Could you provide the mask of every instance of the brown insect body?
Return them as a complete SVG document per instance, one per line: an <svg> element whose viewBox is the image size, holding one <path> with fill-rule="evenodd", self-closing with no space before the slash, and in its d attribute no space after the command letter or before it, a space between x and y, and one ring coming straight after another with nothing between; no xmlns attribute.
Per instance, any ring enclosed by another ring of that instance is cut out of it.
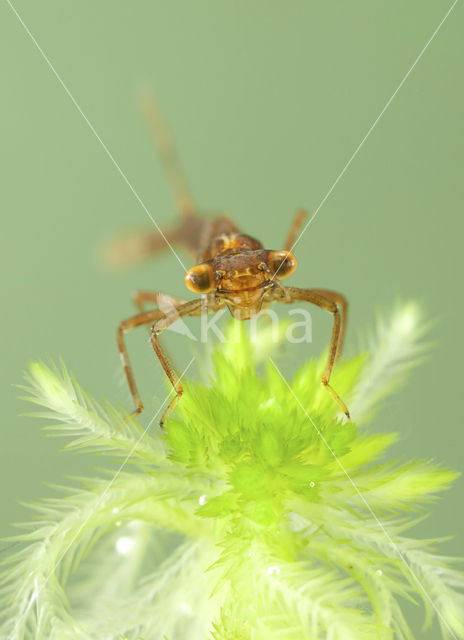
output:
<svg viewBox="0 0 464 640"><path fill-rule="evenodd" d="M252 251L264 249L263 245L259 241L252 237L233 230L228 233L222 232L221 234L214 236L200 257L203 262L214 258L218 256L222 256L234 254L246 251Z"/></svg>
<svg viewBox="0 0 464 640"><path fill-rule="evenodd" d="M144 108L154 135L182 217L180 224L167 230L162 234L153 231L136 235L113 246L110 256L119 263L126 263L151 255L172 244L181 246L196 257L198 263L188 270L184 279L186 286L201 297L188 302L153 291L139 291L133 296L140 313L120 323L118 331L118 346L130 390L136 406L135 415L143 411L143 403L138 392L125 345L124 334L135 327L151 324L150 342L177 394L162 415L161 425L182 395L183 387L159 341L159 334L181 317L214 313L226 305L235 319L248 320L255 316L263 306L271 302L292 303L297 301L312 303L333 315L333 326L328 359L321 381L349 419L348 408L329 383L334 364L341 354L346 327L347 301L341 294L321 289L304 289L281 286L280 280L289 276L296 270L297 260L291 252L298 233L305 219L305 211L298 210L282 251L266 250L260 241L242 233L228 217L223 215L209 221L197 215L171 139L155 102L151 100ZM161 299L170 303L171 310L154 309L145 310L144 303L160 304Z"/></svg>
<svg viewBox="0 0 464 640"><path fill-rule="evenodd" d="M267 263L267 258L269 253L258 240L243 234L233 232L229 234L224 233L214 238L202 255L202 263L211 266L214 280L214 292L209 295L226 304L234 317L241 320L248 320L261 310L264 293L273 285L262 265Z"/></svg>

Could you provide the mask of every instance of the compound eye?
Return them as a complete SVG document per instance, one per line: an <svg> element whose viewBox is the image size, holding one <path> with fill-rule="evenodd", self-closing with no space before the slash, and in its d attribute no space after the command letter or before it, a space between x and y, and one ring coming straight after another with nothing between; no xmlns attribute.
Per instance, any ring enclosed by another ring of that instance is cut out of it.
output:
<svg viewBox="0 0 464 640"><path fill-rule="evenodd" d="M200 264L188 270L185 276L184 281L188 289L195 293L209 293L214 287L214 274L211 265L207 264Z"/></svg>
<svg viewBox="0 0 464 640"><path fill-rule="evenodd" d="M297 261L294 255L287 251L270 251L268 258L268 265L273 274L279 279L285 278L293 274L297 266Z"/></svg>

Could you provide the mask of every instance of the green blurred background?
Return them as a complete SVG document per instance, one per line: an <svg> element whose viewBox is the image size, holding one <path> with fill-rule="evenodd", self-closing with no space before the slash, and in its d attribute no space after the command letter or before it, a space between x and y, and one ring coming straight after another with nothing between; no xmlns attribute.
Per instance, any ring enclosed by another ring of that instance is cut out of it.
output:
<svg viewBox="0 0 464 640"><path fill-rule="evenodd" d="M200 208L227 211L245 231L260 238L268 248L281 248L296 206L315 210L451 5L445 0L383 1L237 0L233 2L178 0L137 2L46 0L39 3L18 0L14 5L153 216L163 226L176 219L174 204L137 104L137 91L146 86L155 88L177 140L190 183ZM150 228L150 220L49 68L7 2L0 3L0 46L2 97L0 104L2 334L0 345L2 407L0 485L2 536L13 533L12 523L30 516L18 503L53 493L43 482L61 483L65 474L88 473L96 460L58 452L64 442L41 437L39 421L17 415L29 410L13 387L30 359L62 356L84 386L98 397L132 406L120 369L114 333L120 320L134 313L130 295L136 288L158 289L184 297L183 272L171 253L119 273L102 269L98 254L107 240L125 229ZM347 352L354 353L361 330L373 323L377 309L390 309L398 298L420 300L435 324L429 336L434 345L426 362L414 372L407 387L391 400L374 427L400 431L404 437L396 449L398 456L434 458L456 469L462 469L462 294L463 111L464 7L459 2L295 249L300 265L292 284L331 288L346 293L351 305ZM459 535L443 547L447 553L463 554L462 481L434 507L434 513L417 533L422 536ZM128 340L147 410L141 419L145 425L164 392L163 377L142 331ZM190 345L180 336L170 335L167 342L180 368L190 360ZM331 323L316 311L313 352L326 346ZM288 373L301 362L301 351L284 364Z"/></svg>

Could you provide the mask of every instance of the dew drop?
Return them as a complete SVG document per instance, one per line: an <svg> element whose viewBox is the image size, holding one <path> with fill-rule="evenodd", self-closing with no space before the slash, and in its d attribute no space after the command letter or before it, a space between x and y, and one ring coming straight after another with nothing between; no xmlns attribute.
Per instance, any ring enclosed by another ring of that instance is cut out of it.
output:
<svg viewBox="0 0 464 640"><path fill-rule="evenodd" d="M120 537L116 542L116 548L117 552L123 555L129 553L132 549L134 545L134 542L132 538L126 537Z"/></svg>

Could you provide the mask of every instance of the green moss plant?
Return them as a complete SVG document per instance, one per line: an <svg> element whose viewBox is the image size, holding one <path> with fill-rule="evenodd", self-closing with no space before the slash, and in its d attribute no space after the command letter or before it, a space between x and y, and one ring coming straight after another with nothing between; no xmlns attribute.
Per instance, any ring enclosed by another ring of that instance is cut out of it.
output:
<svg viewBox="0 0 464 640"><path fill-rule="evenodd" d="M306 361L288 383L273 357L270 333L264 328L253 341L243 324L233 324L226 344L217 346L212 356L212 373L209 385L187 380L185 394L162 433L154 420L148 430L122 410L95 402L66 370L32 362L28 375L27 397L54 426L46 427L55 434L68 437L67 451L85 450L109 457L116 464L111 472L99 470L93 478L73 479L73 486L59 488L58 497L32 505L37 517L14 540L13 551L0 569L0 636L14 640L119 639L142 640L389 640L414 638L404 603L423 603L426 626L435 618L443 638L464 638L464 577L457 560L438 554L436 540L417 540L408 533L427 514L427 507L458 475L429 460L386 459L386 452L397 440L397 434L374 432L371 423L376 410L420 356L422 329L418 308L411 303L396 309L389 321L381 321L365 352L338 365L332 382L351 408L354 422L347 422L319 381L325 358Z"/></svg>

